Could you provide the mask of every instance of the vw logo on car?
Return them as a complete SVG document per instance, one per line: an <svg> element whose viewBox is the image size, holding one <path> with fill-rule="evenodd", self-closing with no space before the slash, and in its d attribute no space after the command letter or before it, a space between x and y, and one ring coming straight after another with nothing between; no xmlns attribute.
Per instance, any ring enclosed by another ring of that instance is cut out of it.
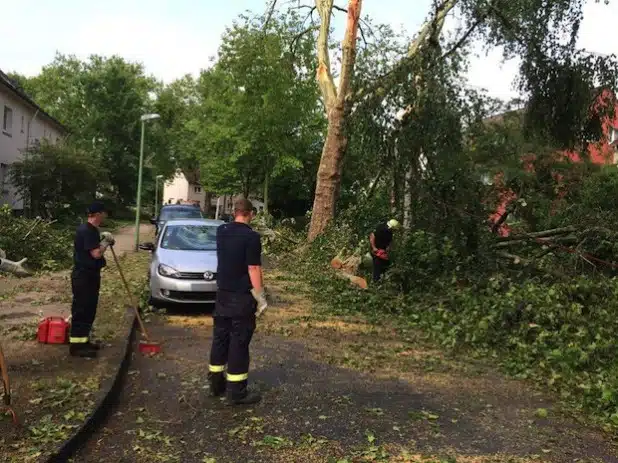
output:
<svg viewBox="0 0 618 463"><path fill-rule="evenodd" d="M205 280L208 281L212 281L214 277L214 276L213 272L207 271L203 274Z"/></svg>

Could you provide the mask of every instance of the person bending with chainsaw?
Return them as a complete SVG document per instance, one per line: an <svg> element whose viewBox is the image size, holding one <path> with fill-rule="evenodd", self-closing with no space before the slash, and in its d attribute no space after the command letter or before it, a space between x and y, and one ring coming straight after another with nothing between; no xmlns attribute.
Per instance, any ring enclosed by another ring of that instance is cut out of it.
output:
<svg viewBox="0 0 618 463"><path fill-rule="evenodd" d="M234 221L223 224L217 229L217 296L213 315L214 321L213 340L210 355L209 372L208 376L212 395L218 397L227 392L227 400L233 405L247 405L259 402L262 397L257 393L248 391L247 387L250 358L249 353L249 345L256 326L256 316L260 316L267 307L263 285L260 235L252 229L249 225L254 216L252 203L246 199L238 199L234 205Z"/></svg>
<svg viewBox="0 0 618 463"><path fill-rule="evenodd" d="M386 271L390 264L388 253L389 252L393 237L393 231L399 228L399 221L392 219L385 223L381 223L370 236L369 239L371 247L371 252L373 263L373 281L377 282Z"/></svg>
<svg viewBox="0 0 618 463"><path fill-rule="evenodd" d="M71 310L72 314L70 337L70 354L74 356L92 358L96 357L100 345L90 341L90 332L95 319L98 302L101 279L101 270L106 264L104 254L107 248L116 243L113 237L108 231L100 234L98 228L103 222L107 215L104 205L96 201L88 209L88 221L77 228L74 241L74 266L71 277L73 297Z"/></svg>

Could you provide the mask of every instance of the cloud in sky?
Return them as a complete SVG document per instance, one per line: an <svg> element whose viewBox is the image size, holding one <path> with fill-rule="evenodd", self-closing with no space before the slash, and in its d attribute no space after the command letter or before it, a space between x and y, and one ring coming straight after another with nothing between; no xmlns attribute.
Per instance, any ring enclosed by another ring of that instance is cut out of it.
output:
<svg viewBox="0 0 618 463"><path fill-rule="evenodd" d="M5 3L2 7L4 47L0 47L0 68L6 71L16 71L29 75L37 74L42 66L52 61L56 51L85 58L90 54L112 55L117 54L131 60L143 62L147 71L168 82L188 73L194 74L209 66L209 58L216 54L221 35L236 16L246 10L264 11L265 0L108 0L104 2L94 2L79 0L20 0ZM580 34L580 46L592 51L608 54L618 51L618 36L610 33L618 17L618 3L612 1L609 6L589 0L585 10L584 22ZM487 55L477 48L478 57L472 60L468 76L470 85L487 88L493 96L508 98L517 95L511 86L518 67L518 62L501 63L501 50L493 50ZM379 22L390 23L396 30L403 26L409 33L418 30L431 4L431 0L393 0L375 1L365 0L364 12ZM333 21L339 38L346 19L338 14Z"/></svg>

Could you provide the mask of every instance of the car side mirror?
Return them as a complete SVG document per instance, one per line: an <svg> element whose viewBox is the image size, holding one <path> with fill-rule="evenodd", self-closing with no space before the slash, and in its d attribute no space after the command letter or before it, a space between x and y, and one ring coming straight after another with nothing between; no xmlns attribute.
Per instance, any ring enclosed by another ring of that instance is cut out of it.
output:
<svg viewBox="0 0 618 463"><path fill-rule="evenodd" d="M155 246L154 243L150 242L146 242L139 245L139 248L143 250L151 252L155 250Z"/></svg>

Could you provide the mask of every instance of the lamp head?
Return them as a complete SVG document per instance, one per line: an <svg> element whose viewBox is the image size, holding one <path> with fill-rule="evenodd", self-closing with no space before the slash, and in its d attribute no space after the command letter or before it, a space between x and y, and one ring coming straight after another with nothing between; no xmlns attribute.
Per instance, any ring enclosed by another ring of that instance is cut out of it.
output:
<svg viewBox="0 0 618 463"><path fill-rule="evenodd" d="M149 114L145 114L141 116L141 120L142 122L150 120L159 119L160 117L160 115L155 113L151 113Z"/></svg>

